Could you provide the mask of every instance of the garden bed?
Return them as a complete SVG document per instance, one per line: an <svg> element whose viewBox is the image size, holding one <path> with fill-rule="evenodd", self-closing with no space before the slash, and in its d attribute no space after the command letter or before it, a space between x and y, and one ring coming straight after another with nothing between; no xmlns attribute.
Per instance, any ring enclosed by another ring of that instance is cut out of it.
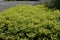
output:
<svg viewBox="0 0 60 40"><path fill-rule="evenodd" d="M49 9L43 5L34 5L36 6L30 5L19 5L12 7L2 12L0 12L0 40L60 40L60 10Z"/></svg>

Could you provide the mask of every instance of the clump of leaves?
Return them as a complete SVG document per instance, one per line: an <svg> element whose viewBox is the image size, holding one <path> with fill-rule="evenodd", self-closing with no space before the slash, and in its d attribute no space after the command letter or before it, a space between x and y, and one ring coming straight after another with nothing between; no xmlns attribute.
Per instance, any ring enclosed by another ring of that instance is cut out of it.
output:
<svg viewBox="0 0 60 40"><path fill-rule="evenodd" d="M34 6L30 5L19 5L12 7L2 12L0 12L0 40L60 40L59 36L60 38L60 10L53 10L53 11L50 9L49 9L43 5L38 5Z"/></svg>

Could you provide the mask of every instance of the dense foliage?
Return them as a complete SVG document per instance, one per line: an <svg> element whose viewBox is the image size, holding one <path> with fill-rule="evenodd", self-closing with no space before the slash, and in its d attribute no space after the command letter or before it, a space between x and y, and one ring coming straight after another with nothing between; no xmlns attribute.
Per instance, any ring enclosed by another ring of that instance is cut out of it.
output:
<svg viewBox="0 0 60 40"><path fill-rule="evenodd" d="M2 12L0 12L0 40L60 40L60 10L57 10L49 9L43 5L38 5L34 6L30 5L18 5L14 7L10 7L12 8L6 10Z"/></svg>

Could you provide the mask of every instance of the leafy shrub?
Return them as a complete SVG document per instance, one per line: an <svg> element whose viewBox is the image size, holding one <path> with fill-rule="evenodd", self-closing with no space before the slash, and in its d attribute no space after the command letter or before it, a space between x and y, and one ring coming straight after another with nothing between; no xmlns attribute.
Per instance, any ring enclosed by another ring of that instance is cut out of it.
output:
<svg viewBox="0 0 60 40"><path fill-rule="evenodd" d="M60 10L55 10L51 9L53 10L49 9L43 5L38 5L34 6L30 5L18 5L14 7L10 7L12 8L6 10L2 12L0 12L0 40L60 40Z"/></svg>

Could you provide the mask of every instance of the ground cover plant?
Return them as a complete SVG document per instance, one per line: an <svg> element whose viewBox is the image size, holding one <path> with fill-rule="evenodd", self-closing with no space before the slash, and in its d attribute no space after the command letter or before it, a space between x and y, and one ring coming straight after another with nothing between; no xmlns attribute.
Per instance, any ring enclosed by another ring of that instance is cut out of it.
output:
<svg viewBox="0 0 60 40"><path fill-rule="evenodd" d="M12 7L2 12L0 12L0 40L60 40L60 10L49 9L43 5L38 5L34 6L30 5L19 5Z"/></svg>

